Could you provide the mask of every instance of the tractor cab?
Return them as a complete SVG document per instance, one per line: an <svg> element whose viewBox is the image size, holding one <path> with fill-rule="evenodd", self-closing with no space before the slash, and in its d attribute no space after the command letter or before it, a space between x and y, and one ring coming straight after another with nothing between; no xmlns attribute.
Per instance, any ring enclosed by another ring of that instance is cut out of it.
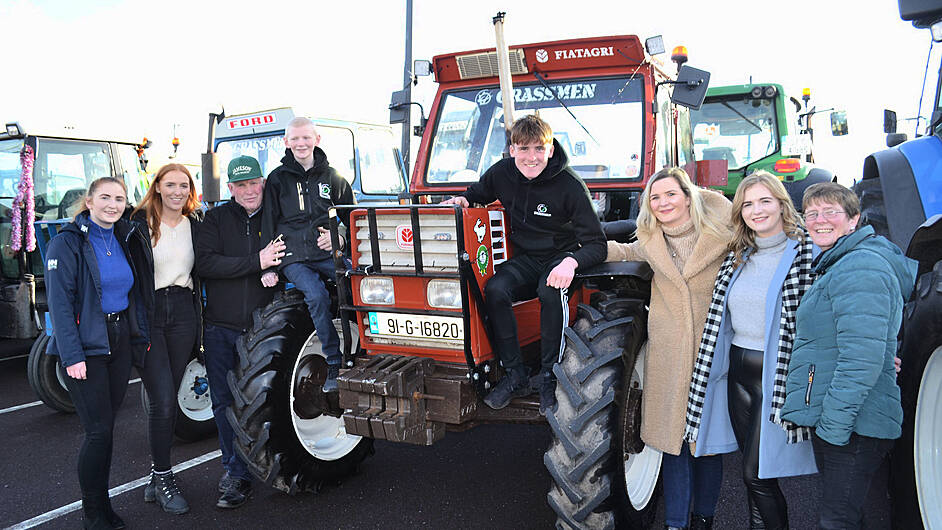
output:
<svg viewBox="0 0 942 530"><path fill-rule="evenodd" d="M406 189L405 170L390 126L349 121L315 118L314 122L321 137L319 147L325 151L329 162L351 185L358 203L395 202ZM203 199L209 202L228 199L230 194L225 184L225 174L229 161L238 156L252 156L258 160L263 174L267 175L280 164L285 154L285 127L296 115L291 108L278 108L264 111L230 116L211 114L209 144L210 152L216 159L215 165L203 165Z"/></svg>

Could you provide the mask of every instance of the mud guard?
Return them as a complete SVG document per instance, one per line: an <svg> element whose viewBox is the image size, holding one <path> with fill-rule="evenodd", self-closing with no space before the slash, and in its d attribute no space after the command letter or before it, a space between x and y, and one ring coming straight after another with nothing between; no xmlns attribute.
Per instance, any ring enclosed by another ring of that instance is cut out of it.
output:
<svg viewBox="0 0 942 530"><path fill-rule="evenodd" d="M895 148L873 153L864 160L863 179L879 178L880 185L883 192L884 207L890 240L902 249L907 248L913 233L926 219L911 165L901 150Z"/></svg>

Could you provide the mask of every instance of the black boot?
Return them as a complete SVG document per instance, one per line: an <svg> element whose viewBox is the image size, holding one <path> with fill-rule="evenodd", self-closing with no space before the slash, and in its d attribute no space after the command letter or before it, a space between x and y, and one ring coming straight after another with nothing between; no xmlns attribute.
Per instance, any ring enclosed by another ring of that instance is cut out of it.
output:
<svg viewBox="0 0 942 530"><path fill-rule="evenodd" d="M496 410L505 408L513 398L528 395L530 391L529 379L527 373L527 369L523 366L519 366L510 369L494 388L484 399L484 403L491 408Z"/></svg>
<svg viewBox="0 0 942 530"><path fill-rule="evenodd" d="M103 507L108 521L112 529L118 530L126 528L126 524L124 520L114 512L110 501L110 497L106 492L104 499Z"/></svg>
<svg viewBox="0 0 942 530"><path fill-rule="evenodd" d="M691 518L690 530L712 530L714 517L712 516L707 517L693 514Z"/></svg>
<svg viewBox="0 0 942 530"><path fill-rule="evenodd" d="M104 502L101 494L88 494L82 496L83 522L83 528L91 530L109 530L113 528L110 523L104 506Z"/></svg>
<svg viewBox="0 0 942 530"><path fill-rule="evenodd" d="M152 479L155 485L155 493L157 502L165 512L176 515L182 514L189 511L189 506L176 482L174 474L170 471L159 473L155 471L152 475Z"/></svg>

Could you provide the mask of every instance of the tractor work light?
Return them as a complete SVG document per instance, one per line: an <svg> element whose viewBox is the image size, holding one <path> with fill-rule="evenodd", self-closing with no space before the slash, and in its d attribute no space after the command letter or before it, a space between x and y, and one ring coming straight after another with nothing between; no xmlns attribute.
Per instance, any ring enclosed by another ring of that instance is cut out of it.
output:
<svg viewBox="0 0 942 530"><path fill-rule="evenodd" d="M784 158L776 161L773 167L774 171L780 173L784 173L788 174L797 172L801 168L801 164L799 159L791 158Z"/></svg>
<svg viewBox="0 0 942 530"><path fill-rule="evenodd" d="M5 133L0 134L0 137L7 138L19 138L25 136L17 122L7 123L5 126Z"/></svg>
<svg viewBox="0 0 942 530"><path fill-rule="evenodd" d="M460 286L458 280L432 280L428 283L427 290L427 297L428 305L434 307L439 308L460 309L462 305Z"/></svg>
<svg viewBox="0 0 942 530"><path fill-rule="evenodd" d="M363 277L360 282L360 295L364 304L373 305L391 305L395 303L394 291L392 278L388 277Z"/></svg>
<svg viewBox="0 0 942 530"><path fill-rule="evenodd" d="M764 97L770 99L775 97L777 93L777 90L775 86L766 86L764 89Z"/></svg>
<svg viewBox="0 0 942 530"><path fill-rule="evenodd" d="M687 48L681 45L673 48L671 58L674 62L679 64L683 64L687 62L688 58Z"/></svg>

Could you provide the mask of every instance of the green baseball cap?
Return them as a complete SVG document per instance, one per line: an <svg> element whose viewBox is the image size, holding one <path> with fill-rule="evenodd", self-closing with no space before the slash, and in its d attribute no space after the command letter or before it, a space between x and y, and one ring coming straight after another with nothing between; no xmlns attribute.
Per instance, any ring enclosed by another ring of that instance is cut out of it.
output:
<svg viewBox="0 0 942 530"><path fill-rule="evenodd" d="M239 156L230 161L228 168L228 182L235 182L259 178L263 177L258 161L254 158L249 156Z"/></svg>

